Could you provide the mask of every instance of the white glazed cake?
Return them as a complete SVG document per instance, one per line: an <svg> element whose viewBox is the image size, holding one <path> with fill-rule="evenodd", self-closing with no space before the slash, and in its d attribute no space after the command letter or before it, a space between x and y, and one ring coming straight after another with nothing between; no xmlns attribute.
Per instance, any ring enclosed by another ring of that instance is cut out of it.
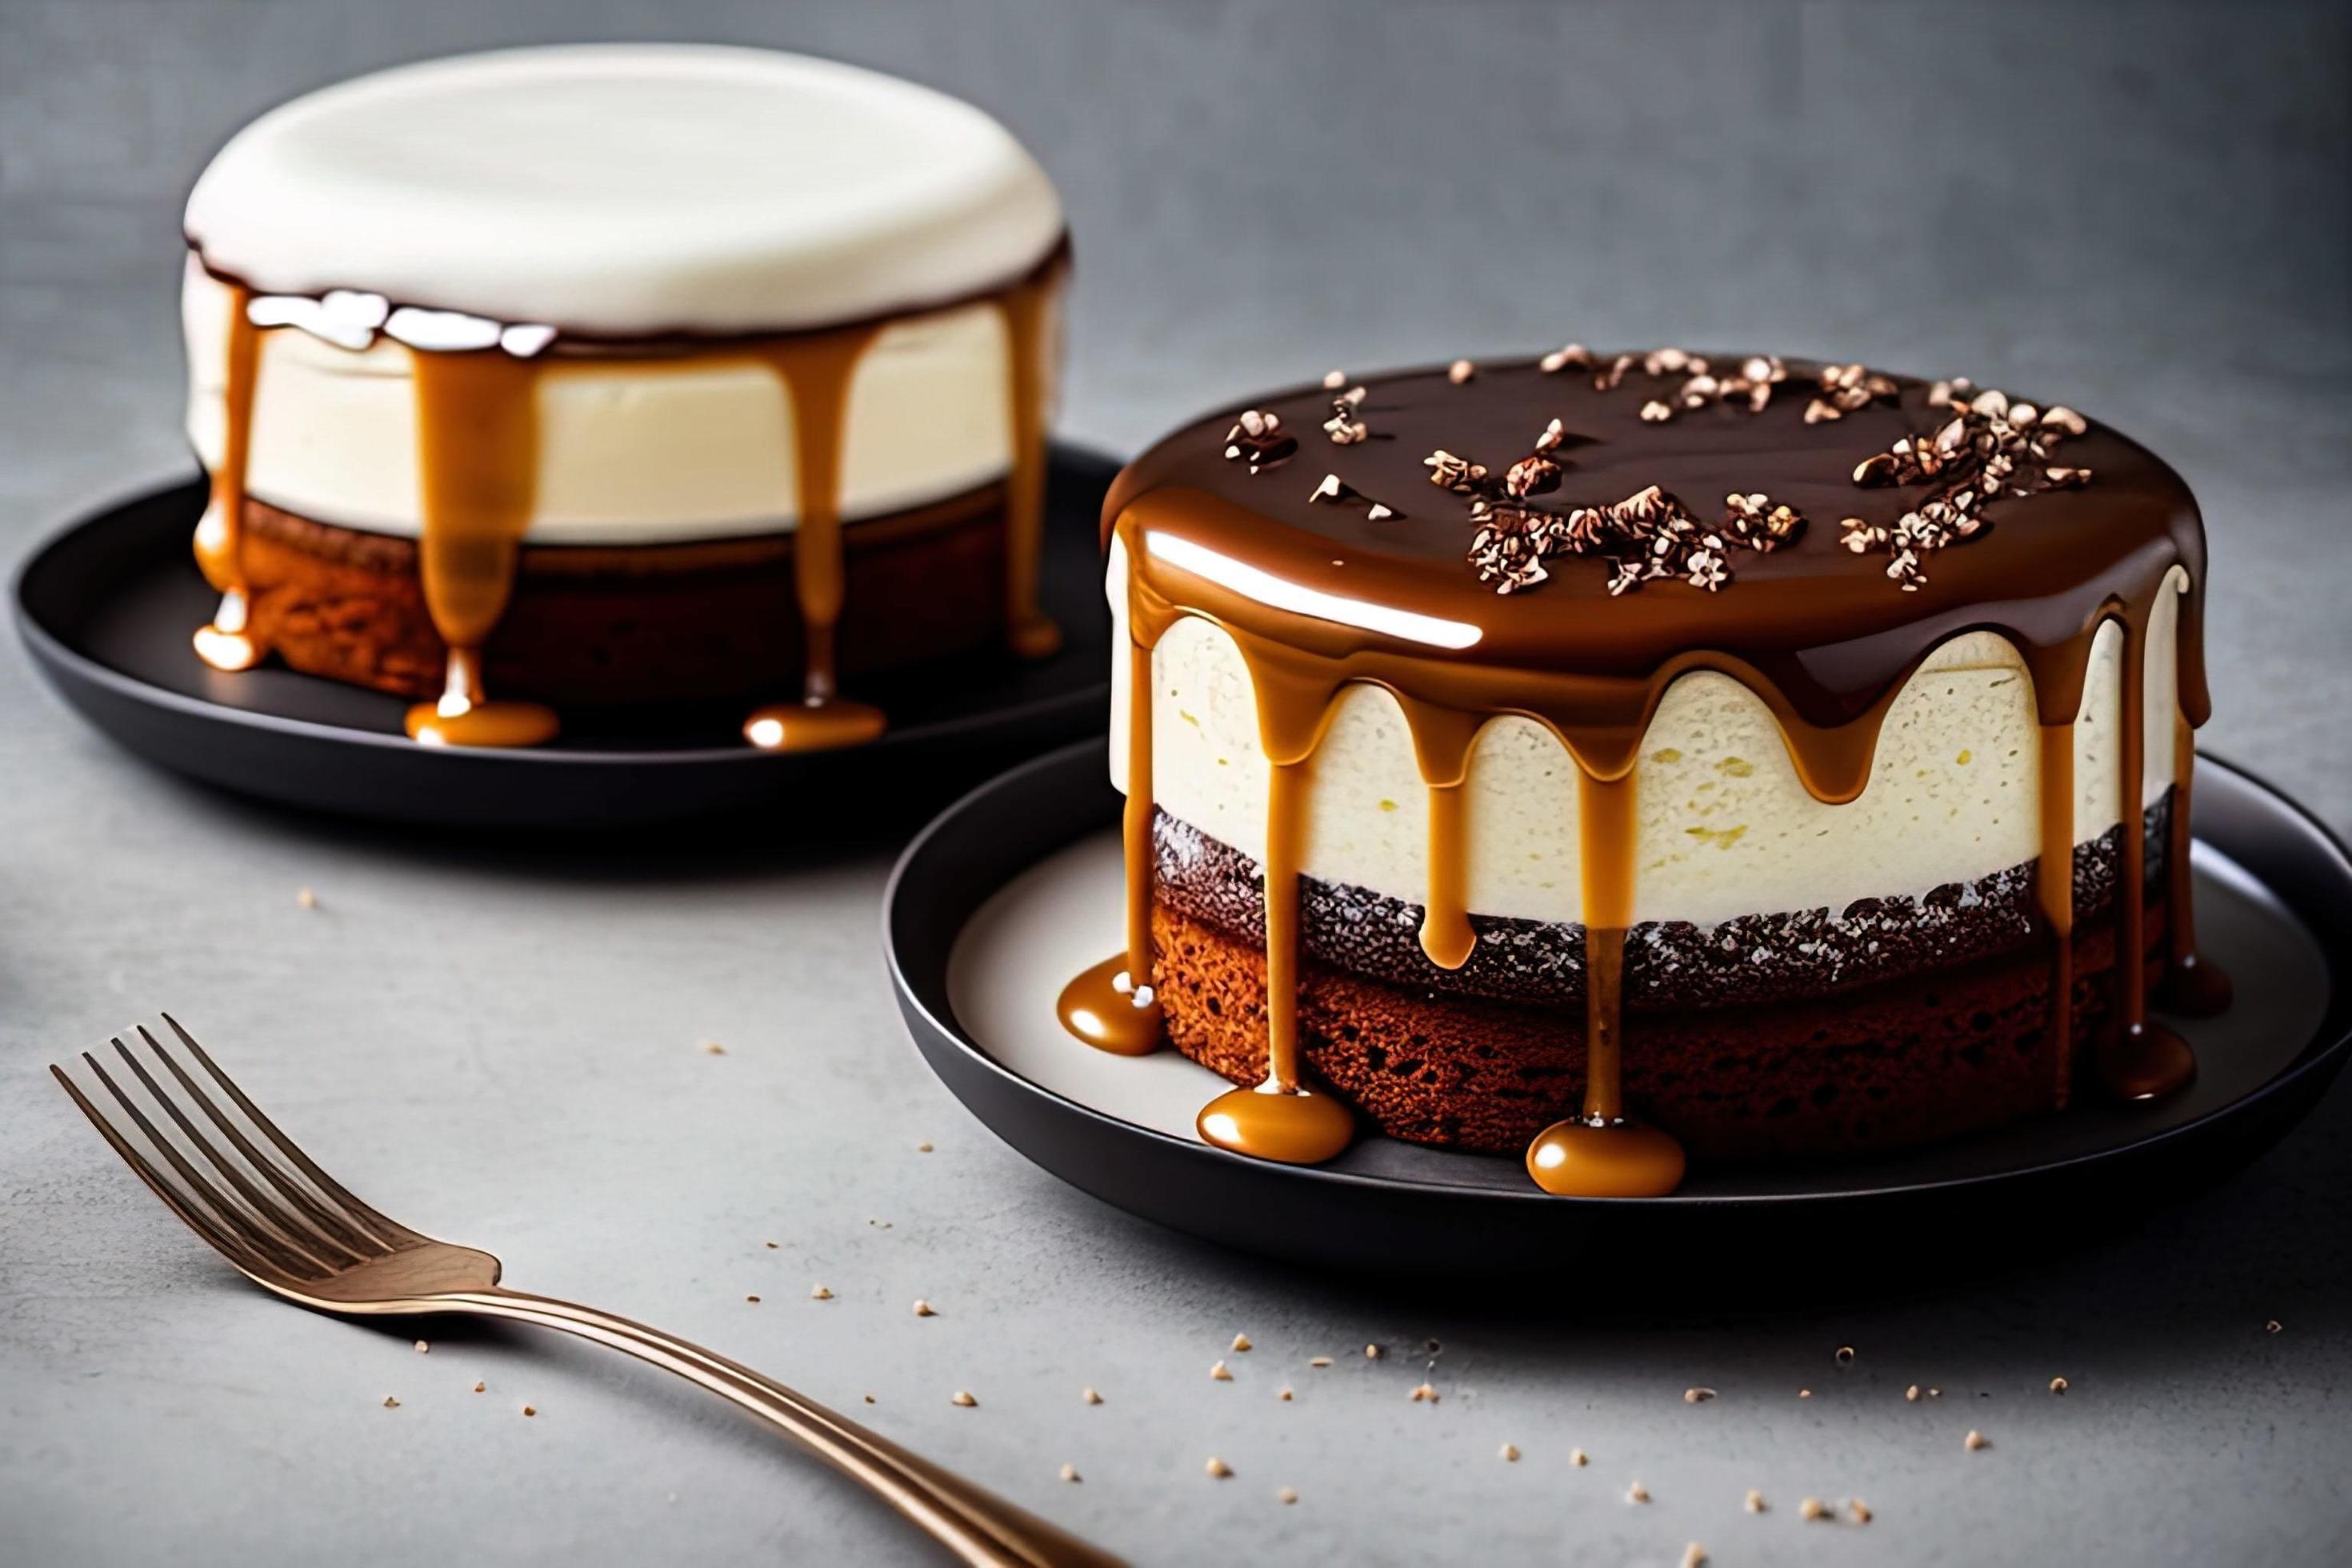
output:
<svg viewBox="0 0 2352 1568"><path fill-rule="evenodd" d="M409 66L326 89L268 112L229 141L190 196L184 310L190 367L189 436L216 481L198 553L226 605L200 647L228 668L276 652L296 667L479 709L485 675L502 696L594 703L803 685L802 698L748 728L763 744L825 744L873 731L881 719L835 690L835 673L896 663L881 601L929 596L948 634L911 643L918 656L1006 637L1034 656L1055 640L1034 606L1035 536L1065 233L1057 197L1034 158L982 110L924 88L825 60L725 47L591 46L520 50ZM644 585L638 604L613 591L615 575Z"/></svg>

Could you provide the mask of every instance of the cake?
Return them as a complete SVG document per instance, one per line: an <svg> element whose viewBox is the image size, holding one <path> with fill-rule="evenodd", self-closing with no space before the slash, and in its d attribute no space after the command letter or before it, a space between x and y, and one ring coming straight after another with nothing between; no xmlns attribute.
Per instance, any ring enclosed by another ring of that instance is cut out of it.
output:
<svg viewBox="0 0 2352 1568"><path fill-rule="evenodd" d="M881 732L887 716L854 698L861 675L1000 647L1042 658L1059 639L1035 603L1045 443L1066 241L1055 190L1009 132L975 108L909 83L811 58L729 47L600 46L524 49L424 63L341 83L277 108L235 135L200 177L187 205L184 314L190 369L189 434L213 480L194 548L222 605L194 646L224 671L274 657L298 670L420 700L407 727L420 742L521 745L553 736L559 708L775 698L744 721L751 744L793 749L849 744Z"/></svg>
<svg viewBox="0 0 2352 1568"><path fill-rule="evenodd" d="M2063 1109L2080 1092L2153 1098L2189 1081L2194 1055L2150 1010L2152 992L2184 1015L2226 1005L2227 980L2196 955L2188 854L2192 730L2209 712L2201 655L2203 526L2183 481L2146 448L2065 407L1847 365L1681 352L1597 356L1575 345L1534 359L1325 380L1214 414L1171 435L1124 470L1104 510L1109 599L1123 627L1109 754L1126 805L1127 946L1064 993L1065 1024L1106 1050L1177 1049L1239 1086L1202 1111L1202 1136L1244 1153L1309 1162L1339 1152L1363 1124L1419 1143L1520 1157L1553 1193L1633 1196L1673 1191L1686 1164L1839 1157L1918 1145Z"/></svg>

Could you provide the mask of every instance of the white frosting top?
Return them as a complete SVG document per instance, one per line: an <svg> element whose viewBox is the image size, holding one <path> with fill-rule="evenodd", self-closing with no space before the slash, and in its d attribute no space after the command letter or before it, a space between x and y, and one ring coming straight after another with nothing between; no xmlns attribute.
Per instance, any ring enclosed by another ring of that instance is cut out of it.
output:
<svg viewBox="0 0 2352 1568"><path fill-rule="evenodd" d="M898 79L799 55L724 47L597 45L511 50L418 64L351 80L282 104L237 132L198 179L185 212L186 233L206 262L268 294L323 295L331 289L374 291L395 302L606 335L789 329L873 317L978 292L1025 274L1058 243L1065 226L1057 196L1040 166L1000 123L971 105Z"/></svg>

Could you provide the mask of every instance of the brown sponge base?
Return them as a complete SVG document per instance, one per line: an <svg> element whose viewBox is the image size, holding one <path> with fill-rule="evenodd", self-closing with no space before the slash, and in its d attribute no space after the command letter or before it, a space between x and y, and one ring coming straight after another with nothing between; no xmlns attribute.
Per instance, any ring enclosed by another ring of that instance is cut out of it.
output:
<svg viewBox="0 0 2352 1568"><path fill-rule="evenodd" d="M1633 1112L1675 1134L1694 1158L1717 1161L1846 1155L1923 1144L2052 1110L2081 1050L2063 1065L2048 1024L2053 966L2046 950L1884 984L1837 996L1733 1010L1641 1012L1626 1017L1624 1093ZM1391 1136L1415 1142L1516 1156L1539 1130L1580 1110L1584 1079L1583 1017L1579 1010L1407 990L1310 962L1303 965L1297 1005L1302 1047L1308 1067ZM1161 906L1154 910L1155 979L1171 1041L1181 1053L1237 1084L1258 1083L1266 1075L1264 949ZM2115 931L2104 922L2075 933L2072 1039L2081 1043L2105 1015ZM2161 952L2162 904L2145 923L2151 952Z"/></svg>
<svg viewBox="0 0 2352 1568"><path fill-rule="evenodd" d="M793 584L793 534L625 547L525 547L512 597L485 651L487 685L495 695L580 706L733 697L789 689L800 680L805 642ZM425 606L415 541L313 521L249 500L241 560L253 594L249 624L261 645L297 670L412 698L437 695L445 679L446 648ZM1001 484L917 510L853 523L845 530L845 595L837 634L839 667L845 677L904 667L991 645L1003 633L1004 533Z"/></svg>

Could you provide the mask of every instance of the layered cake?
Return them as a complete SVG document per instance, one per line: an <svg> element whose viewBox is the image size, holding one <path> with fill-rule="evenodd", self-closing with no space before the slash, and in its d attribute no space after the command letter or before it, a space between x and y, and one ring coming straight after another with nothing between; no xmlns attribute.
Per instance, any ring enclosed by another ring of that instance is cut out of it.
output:
<svg viewBox="0 0 2352 1568"><path fill-rule="evenodd" d="M1366 1123L1402 1140L1523 1157L1546 1190L1603 1196L1671 1192L1686 1163L1804 1158L1912 1146L2061 1109L2085 1089L2138 1099L2169 1092L2195 1071L2188 1046L2149 1016L2152 989L2182 1013L2225 1005L2227 981L2196 957L2187 853L2192 729L2209 711L2201 659L2202 523L2183 482L2149 451L2063 406L1846 365L1680 352L1598 356L1573 345L1536 359L1325 381L1205 417L1152 447L1122 474L1105 509L1110 600L1125 628L1110 753L1126 807L1127 945L1064 994L1065 1023L1105 1049L1176 1048L1239 1086L1201 1114L1210 1142L1280 1160L1328 1158Z"/></svg>
<svg viewBox="0 0 2352 1568"><path fill-rule="evenodd" d="M879 733L887 718L853 697L861 675L999 646L1040 658L1058 641L1035 603L1045 458L1066 244L1058 198L1037 164L1000 124L971 106L903 81L798 56L715 47L583 47L520 50L427 63L346 82L278 108L236 134L201 176L188 204L184 313L191 373L188 431L214 482L194 546L221 608L194 638L201 657L229 671L274 657L299 670L419 699L408 727L423 742L517 745L552 736L561 707L740 698L751 744L796 749L849 743Z"/></svg>

